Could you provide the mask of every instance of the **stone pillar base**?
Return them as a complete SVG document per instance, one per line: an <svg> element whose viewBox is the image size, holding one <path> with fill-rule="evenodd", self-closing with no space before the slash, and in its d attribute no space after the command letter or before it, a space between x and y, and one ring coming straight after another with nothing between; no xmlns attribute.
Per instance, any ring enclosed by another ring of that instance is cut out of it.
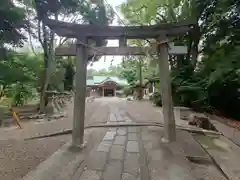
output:
<svg viewBox="0 0 240 180"><path fill-rule="evenodd" d="M87 144L87 143L85 140L84 143L80 145L73 144L73 143L69 146L69 150L73 152L78 152L85 148L86 148Z"/></svg>

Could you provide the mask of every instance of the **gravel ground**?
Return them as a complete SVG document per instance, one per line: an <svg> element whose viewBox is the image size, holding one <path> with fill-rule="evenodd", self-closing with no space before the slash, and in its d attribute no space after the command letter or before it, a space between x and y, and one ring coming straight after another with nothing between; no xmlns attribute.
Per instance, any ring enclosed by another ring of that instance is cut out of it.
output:
<svg viewBox="0 0 240 180"><path fill-rule="evenodd" d="M24 128L21 130L16 127L4 128L0 128L0 180L17 180L24 176L28 172L35 169L40 163L50 156L62 146L62 145L71 140L71 135L66 135L62 136L24 141L24 138L32 137L38 135L44 135L60 131L64 129L68 129L72 127L72 115L73 105L69 105L68 110L68 118L41 123L24 123L23 126ZM97 117L95 112L99 112L99 104L97 100L95 102L87 104L86 113L86 124L92 123L95 121L92 119Z"/></svg>
<svg viewBox="0 0 240 180"><path fill-rule="evenodd" d="M25 174L34 169L42 162L48 157L50 156L64 144L71 139L71 135L65 135L67 136L62 136L43 139L33 140L29 141L15 140L1 140L0 143L0 180L14 180L19 179L25 175Z"/></svg>

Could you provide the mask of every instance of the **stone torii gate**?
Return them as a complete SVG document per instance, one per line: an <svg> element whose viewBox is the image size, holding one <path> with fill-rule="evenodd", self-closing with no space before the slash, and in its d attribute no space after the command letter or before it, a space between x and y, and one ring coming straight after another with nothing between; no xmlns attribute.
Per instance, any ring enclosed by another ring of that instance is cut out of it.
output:
<svg viewBox="0 0 240 180"><path fill-rule="evenodd" d="M146 55L146 51L150 54L159 54L160 86L162 98L165 138L166 142L176 141L176 136L175 121L173 109L171 86L169 72L168 55L169 53L168 38L184 34L189 31L193 23L185 22L187 23L163 24L148 26L106 26L88 25L68 23L49 19L45 19L45 23L57 34L64 37L77 39L77 43L71 47L65 48L60 48L56 49L56 55L75 56L77 57L76 70L76 90L74 100L74 113L72 139L72 143L73 147L78 147L82 148L84 145L84 131L85 109L86 85L87 62L88 56L93 54L98 56L109 55ZM98 39L119 39L119 47L94 47L94 49L89 49L88 40L95 40ZM142 48L138 47L127 47L127 39L156 39L157 45L153 47L146 47ZM173 47L172 53L181 54L187 53L180 47Z"/></svg>

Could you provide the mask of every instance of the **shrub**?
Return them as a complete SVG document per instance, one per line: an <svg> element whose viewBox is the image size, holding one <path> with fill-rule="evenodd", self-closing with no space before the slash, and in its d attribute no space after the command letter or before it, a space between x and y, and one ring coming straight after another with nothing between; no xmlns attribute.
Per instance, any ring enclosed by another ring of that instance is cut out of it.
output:
<svg viewBox="0 0 240 180"><path fill-rule="evenodd" d="M129 87L124 87L123 90L123 94L127 97L130 95L132 95L132 89Z"/></svg>

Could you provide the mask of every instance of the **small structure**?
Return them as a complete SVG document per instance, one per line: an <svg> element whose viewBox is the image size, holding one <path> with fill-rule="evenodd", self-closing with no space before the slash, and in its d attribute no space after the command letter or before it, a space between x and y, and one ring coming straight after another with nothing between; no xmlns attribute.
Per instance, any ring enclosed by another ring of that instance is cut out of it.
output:
<svg viewBox="0 0 240 180"><path fill-rule="evenodd" d="M120 79L119 77L109 76L94 76L91 78L87 79L86 84L88 91L88 95L92 96L101 97L112 96L112 97L116 96L118 90L128 85L127 81L124 79Z"/></svg>
<svg viewBox="0 0 240 180"><path fill-rule="evenodd" d="M137 85L132 86L132 87L134 91L134 99L141 100L143 98L144 94L144 90L146 87L145 86L140 84L140 83L135 84Z"/></svg>
<svg viewBox="0 0 240 180"><path fill-rule="evenodd" d="M160 83L160 79L157 77L156 78L152 78L144 80L144 83L143 83L145 87L144 91L144 95L147 96L148 96L153 93L158 91L156 85L158 83Z"/></svg>

